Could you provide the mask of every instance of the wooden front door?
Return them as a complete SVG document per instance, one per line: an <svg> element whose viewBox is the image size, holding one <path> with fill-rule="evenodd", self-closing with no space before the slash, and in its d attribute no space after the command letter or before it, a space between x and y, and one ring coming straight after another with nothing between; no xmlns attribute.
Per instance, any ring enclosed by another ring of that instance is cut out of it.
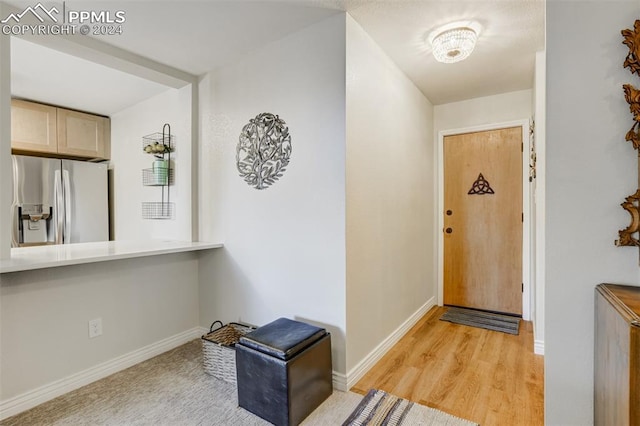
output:
<svg viewBox="0 0 640 426"><path fill-rule="evenodd" d="M522 241L523 237L522 194L522 127L502 129L444 137L444 304L521 315L522 311Z"/></svg>

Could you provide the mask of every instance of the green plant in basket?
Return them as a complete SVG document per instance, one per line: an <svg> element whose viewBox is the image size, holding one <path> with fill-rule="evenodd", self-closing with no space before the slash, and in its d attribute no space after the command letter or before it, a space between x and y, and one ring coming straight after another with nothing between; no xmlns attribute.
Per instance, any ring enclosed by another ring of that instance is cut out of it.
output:
<svg viewBox="0 0 640 426"><path fill-rule="evenodd" d="M147 144L143 149L145 153L154 154L163 154L171 152L173 152L172 146L157 142L152 142L154 143Z"/></svg>

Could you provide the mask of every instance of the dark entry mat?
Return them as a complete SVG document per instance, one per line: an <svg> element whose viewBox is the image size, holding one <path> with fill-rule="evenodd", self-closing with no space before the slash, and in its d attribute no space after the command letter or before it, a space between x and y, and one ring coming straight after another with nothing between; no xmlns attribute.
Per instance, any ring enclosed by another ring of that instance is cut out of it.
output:
<svg viewBox="0 0 640 426"><path fill-rule="evenodd" d="M520 318L470 309L453 307L449 307L447 311L441 316L440 320L470 326L517 335L519 334L519 328Z"/></svg>

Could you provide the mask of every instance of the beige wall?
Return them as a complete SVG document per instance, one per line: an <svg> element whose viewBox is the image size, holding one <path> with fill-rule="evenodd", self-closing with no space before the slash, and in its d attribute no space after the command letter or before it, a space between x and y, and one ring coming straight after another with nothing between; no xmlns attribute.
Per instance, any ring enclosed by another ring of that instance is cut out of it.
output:
<svg viewBox="0 0 640 426"><path fill-rule="evenodd" d="M4 274L0 275L1 312L0 325L2 340L0 398L0 406L8 399L68 377L84 370L198 326L198 255L193 253L139 258ZM100 317L103 324L103 335L92 339L88 339L88 321Z"/></svg>
<svg viewBox="0 0 640 426"><path fill-rule="evenodd" d="M532 116L532 90L528 89L520 91L511 92L440 105L434 106L434 122L437 138L437 132L462 128L528 119Z"/></svg>
<svg viewBox="0 0 640 426"><path fill-rule="evenodd" d="M191 87L187 85L181 89L171 89L130 107L111 116L111 156L110 167L114 175L113 203L114 207L114 240L133 240L164 239L184 241L191 240L191 95ZM161 202L163 188L155 186L143 186L141 177L142 169L150 169L155 156L142 152L142 137L157 132L162 133L165 122L171 126L171 132L175 137L175 150L171 155L172 168L175 174L174 184L170 188L170 202L174 203L175 213L174 220L151 220L143 219L141 214L142 202Z"/></svg>
<svg viewBox="0 0 640 426"><path fill-rule="evenodd" d="M11 206L11 185L12 179L11 154L11 136L10 129L11 115L10 111L11 87L11 56L10 51L11 37L0 33L0 206L7 206L6 208L0 209L0 259L10 258L11 234L11 210L8 206ZM3 2L0 2L0 16L5 16L3 9Z"/></svg>
<svg viewBox="0 0 640 426"><path fill-rule="evenodd" d="M345 91L345 14L341 13L263 47L231 64L206 75L200 82L202 124L200 176L201 238L206 241L223 241L226 247L203 255L200 264L200 322L207 327L213 320L234 321L242 320L260 326L282 316L319 324L332 332L333 370L345 373ZM238 137L244 125L262 111L277 114L287 123L291 137L292 151L290 162L282 177L268 189L258 190L247 185L238 173L235 159Z"/></svg>
<svg viewBox="0 0 640 426"><path fill-rule="evenodd" d="M536 179L532 182L531 191L531 204L533 211L531 222L532 230L532 264L534 268L532 272L532 278L535 285L535 290L532 316L534 323L534 347L537 354L544 354L544 340L545 308L544 304L545 286L545 260L544 256L545 230L545 197L546 175L545 171L546 155L546 52L536 52L536 61L533 102L535 125L535 131L534 135L536 156Z"/></svg>
<svg viewBox="0 0 640 426"><path fill-rule="evenodd" d="M347 61L346 66L347 84L346 235L347 259L347 371L352 370L400 326L435 296L434 233L434 178L433 109L431 104L352 18L347 15Z"/></svg>
<svg viewBox="0 0 640 426"><path fill-rule="evenodd" d="M618 231L630 224L630 216L619 205L637 189L637 153L624 136L634 122L622 89L624 83L638 84L640 79L622 66L629 49L622 44L621 29L633 28L634 20L640 17L640 2L635 1L547 2L546 178L545 341L545 425L593 425L594 329L594 287L602 282L640 286L640 272L637 247L615 247Z"/></svg>

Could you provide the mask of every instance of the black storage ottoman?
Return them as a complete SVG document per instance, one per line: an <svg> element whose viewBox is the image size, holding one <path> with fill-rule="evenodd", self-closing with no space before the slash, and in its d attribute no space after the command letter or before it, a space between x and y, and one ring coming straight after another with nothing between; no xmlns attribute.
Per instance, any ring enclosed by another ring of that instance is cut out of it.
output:
<svg viewBox="0 0 640 426"><path fill-rule="evenodd" d="M236 363L238 398L239 406L278 426L297 425L331 395L333 389L332 384L331 344L330 335L325 329L301 322L284 318L280 318L241 337L236 345Z"/></svg>

